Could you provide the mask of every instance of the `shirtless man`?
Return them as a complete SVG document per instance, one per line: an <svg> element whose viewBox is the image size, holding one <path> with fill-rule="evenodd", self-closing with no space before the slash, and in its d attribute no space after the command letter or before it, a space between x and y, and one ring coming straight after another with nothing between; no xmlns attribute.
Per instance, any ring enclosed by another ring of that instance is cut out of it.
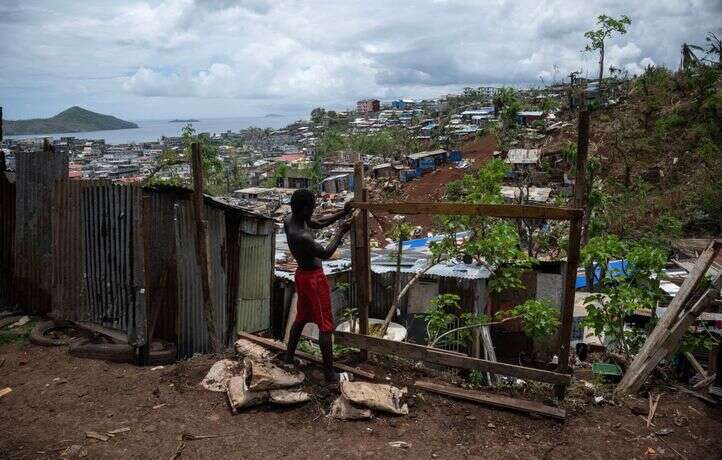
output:
<svg viewBox="0 0 722 460"><path fill-rule="evenodd" d="M322 354L325 379L330 382L337 382L339 377L333 369L332 336L334 325L331 309L330 288L322 267L322 260L328 260L340 245L351 224L351 218L341 221L337 233L325 248L315 241L310 230L326 227L349 213L348 208L321 219L312 219L315 206L315 198L311 191L304 189L294 191L291 200L292 213L283 224L290 250L299 265L294 276L297 295L297 314L291 330L285 360L289 365L292 361L305 324L312 321L319 327L319 342Z"/></svg>

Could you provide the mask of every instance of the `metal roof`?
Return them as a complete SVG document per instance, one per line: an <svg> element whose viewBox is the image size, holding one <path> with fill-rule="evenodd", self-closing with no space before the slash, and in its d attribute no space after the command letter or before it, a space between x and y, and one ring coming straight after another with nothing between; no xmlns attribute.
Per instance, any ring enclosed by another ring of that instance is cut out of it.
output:
<svg viewBox="0 0 722 460"><path fill-rule="evenodd" d="M414 160L431 156L441 155L447 153L446 150L440 149L436 149L438 150L428 151L424 151L411 154L407 155L407 158L413 159Z"/></svg>

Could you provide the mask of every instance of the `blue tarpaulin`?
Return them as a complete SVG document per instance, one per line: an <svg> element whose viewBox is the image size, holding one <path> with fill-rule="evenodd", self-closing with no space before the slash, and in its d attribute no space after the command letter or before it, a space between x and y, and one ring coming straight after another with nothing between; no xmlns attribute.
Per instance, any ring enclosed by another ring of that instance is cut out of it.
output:
<svg viewBox="0 0 722 460"><path fill-rule="evenodd" d="M615 261L611 261L608 265L607 274L615 274L622 273L627 267L629 263L625 260L617 260ZM585 273L581 272L581 274L578 274L576 282L576 289L584 288L587 286ZM594 279L593 280L594 285L599 284L601 275L601 269L595 265Z"/></svg>

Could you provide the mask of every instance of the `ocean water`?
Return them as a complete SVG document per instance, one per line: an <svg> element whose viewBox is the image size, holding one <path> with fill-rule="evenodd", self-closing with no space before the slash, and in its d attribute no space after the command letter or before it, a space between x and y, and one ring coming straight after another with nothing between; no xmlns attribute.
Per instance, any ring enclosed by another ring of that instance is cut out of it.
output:
<svg viewBox="0 0 722 460"><path fill-rule="evenodd" d="M57 138L68 136L85 139L104 139L109 144L158 141L162 136L179 136L186 123L171 123L169 118L165 120L128 120L138 124L138 128L128 129L86 132L22 135L9 135L4 137L10 139L20 139L44 137ZM253 126L261 128L271 128L276 129L283 128L301 117L279 116L281 117L247 117L198 119L199 121L191 123L197 132L220 133L230 130L234 132Z"/></svg>

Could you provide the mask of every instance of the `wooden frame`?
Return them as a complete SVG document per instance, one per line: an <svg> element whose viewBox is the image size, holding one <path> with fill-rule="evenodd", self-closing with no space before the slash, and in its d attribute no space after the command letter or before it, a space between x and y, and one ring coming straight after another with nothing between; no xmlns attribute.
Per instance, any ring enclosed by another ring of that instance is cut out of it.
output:
<svg viewBox="0 0 722 460"><path fill-rule="evenodd" d="M370 301L369 277L370 273L368 234L368 212L375 211L397 214L476 215L500 218L566 220L570 221L569 243L564 288L564 294L557 348L558 360L557 373L569 375L569 349L573 319L576 282L585 213L584 208L586 185L586 168L589 134L589 110L583 109L579 111L577 151L573 208L547 206L502 204L498 205L484 205L444 202L440 203L420 202L373 203L367 202L364 186L363 164L358 157L355 166L354 200L350 206L362 210L352 234L352 253L354 276L358 283L357 290L361 336L354 334L335 334L348 344L352 341L358 346L363 343L362 351L364 360L368 350L385 354L392 354L399 350L388 345L376 343L365 336L368 323L368 305ZM539 375L532 372L540 370L521 366L512 366L505 369L507 375L538 380ZM554 381L557 397L563 398L568 381ZM440 352L422 346L425 350L426 355L438 360ZM476 366L488 366L484 363L475 363ZM364 337L359 339L351 336Z"/></svg>

